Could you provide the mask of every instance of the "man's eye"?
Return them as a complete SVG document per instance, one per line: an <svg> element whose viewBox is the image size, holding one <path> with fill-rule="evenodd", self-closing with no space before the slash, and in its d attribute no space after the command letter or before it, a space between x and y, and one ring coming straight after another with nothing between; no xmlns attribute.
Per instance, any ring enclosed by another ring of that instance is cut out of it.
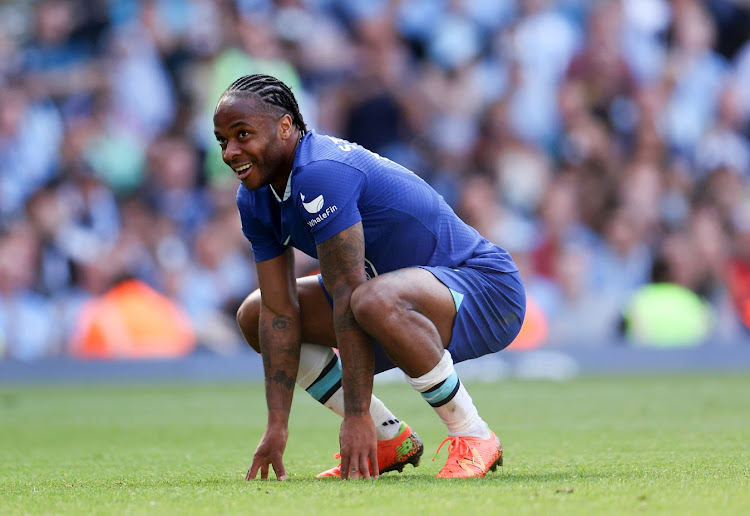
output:
<svg viewBox="0 0 750 516"><path fill-rule="evenodd" d="M238 133L238 137L241 138L245 138L250 135L248 131L240 130Z"/></svg>

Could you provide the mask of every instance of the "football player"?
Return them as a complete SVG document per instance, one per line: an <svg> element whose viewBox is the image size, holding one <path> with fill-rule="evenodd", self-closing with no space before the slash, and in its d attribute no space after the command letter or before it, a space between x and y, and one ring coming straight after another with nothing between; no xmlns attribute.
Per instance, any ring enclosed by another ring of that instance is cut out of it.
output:
<svg viewBox="0 0 750 516"><path fill-rule="evenodd" d="M238 311L237 320L246 340L263 358L269 422L245 478L267 478L270 465L279 480L287 478L282 458L288 436L288 421L295 382L324 405L343 417L340 432L340 465L317 476L339 476L344 479L369 478L419 462L424 446L415 432L395 416L372 393L374 375L397 366L405 373L407 382L425 398L448 428L449 458L437 478L480 477L502 464L502 446L496 434L485 424L454 368L454 363L503 350L519 333L525 312L525 292L518 270L509 254L462 221L436 191L411 171L354 143L308 130L292 91L275 77L257 74L238 78L221 96L214 113L215 134L225 160L240 182L236 198L244 235L250 240L255 258L259 290L249 295ZM321 274L316 277L295 278L293 247L319 260Z"/></svg>

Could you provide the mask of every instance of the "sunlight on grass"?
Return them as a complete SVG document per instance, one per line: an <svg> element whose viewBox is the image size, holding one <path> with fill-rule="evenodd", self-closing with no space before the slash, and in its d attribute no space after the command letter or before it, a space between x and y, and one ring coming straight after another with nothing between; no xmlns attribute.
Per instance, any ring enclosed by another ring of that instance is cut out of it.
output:
<svg viewBox="0 0 750 516"><path fill-rule="evenodd" d="M300 391L296 393L285 460L289 481L244 482L244 474L265 424L265 402L261 384L231 385L8 387L0 389L0 418L3 444L0 448L0 514L328 514L347 513L382 515L387 512L430 514L750 514L750 396L750 376L694 376L586 378L562 383L513 381L467 385L482 415L504 441L506 466L484 479L440 482L434 477L448 455L445 450L432 462L445 431L435 413L405 383L379 386L376 394L400 417L416 428L426 446L420 467L407 466L403 474L389 473L377 481L343 482L336 479L316 480L313 475L335 464L339 420Z"/></svg>

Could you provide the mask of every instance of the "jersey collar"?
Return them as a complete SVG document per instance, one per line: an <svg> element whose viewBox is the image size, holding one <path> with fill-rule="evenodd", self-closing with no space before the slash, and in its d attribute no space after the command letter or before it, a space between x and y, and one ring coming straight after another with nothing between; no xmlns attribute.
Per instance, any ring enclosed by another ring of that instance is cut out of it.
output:
<svg viewBox="0 0 750 516"><path fill-rule="evenodd" d="M313 131L309 131L301 136L295 150L295 157L292 169L290 172L283 196L283 198L279 198L279 197L275 190L271 186L271 190L274 196L279 203L286 201L290 197L291 193L291 183L292 177L297 167L303 140L309 136Z"/></svg>
<svg viewBox="0 0 750 516"><path fill-rule="evenodd" d="M269 186L274 196L279 203L286 201L290 197L291 193L291 185L292 173L290 172L288 179L283 196L284 197L280 199L274 188L270 184Z"/></svg>

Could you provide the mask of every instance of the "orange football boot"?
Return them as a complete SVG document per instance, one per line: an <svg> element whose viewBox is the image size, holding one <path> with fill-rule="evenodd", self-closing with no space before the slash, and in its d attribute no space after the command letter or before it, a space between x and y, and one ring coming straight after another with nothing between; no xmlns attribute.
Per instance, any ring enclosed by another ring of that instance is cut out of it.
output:
<svg viewBox="0 0 750 516"><path fill-rule="evenodd" d="M502 466L503 462L502 456L503 450L499 439L494 432L490 431L490 436L487 440L476 437L448 436L439 446L438 452L446 442L450 441L449 454L446 464L437 475L437 478L459 478L484 477L489 470L495 471L498 466Z"/></svg>
<svg viewBox="0 0 750 516"><path fill-rule="evenodd" d="M415 467L418 467L424 448L423 443L417 434L404 422L402 422L397 436L389 440L377 441L377 449L379 472L381 474L391 471L397 471L402 472L406 464L411 464ZM334 477L341 477L340 462L337 466L316 475L317 478ZM340 453L335 453L334 458L340 458Z"/></svg>

